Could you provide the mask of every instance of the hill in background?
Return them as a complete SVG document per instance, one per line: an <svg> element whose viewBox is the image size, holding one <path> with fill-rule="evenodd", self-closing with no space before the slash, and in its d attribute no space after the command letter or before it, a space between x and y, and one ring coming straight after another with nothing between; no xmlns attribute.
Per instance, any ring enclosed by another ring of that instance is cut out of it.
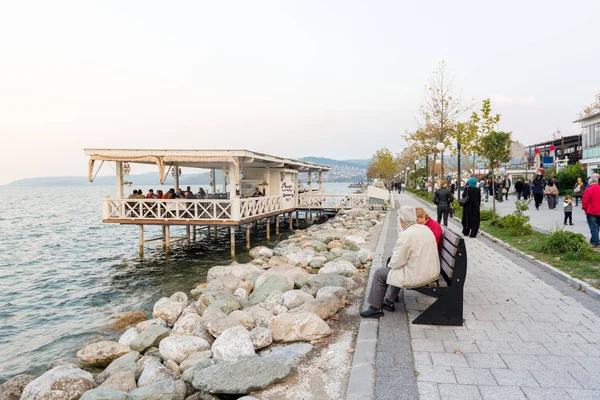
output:
<svg viewBox="0 0 600 400"><path fill-rule="evenodd" d="M347 182L364 181L366 178L366 170L369 160L337 160L328 158L316 157L305 157L299 159L304 161L331 166L333 170L323 175L323 182ZM83 176L60 176L58 177L42 177L22 179L12 182L4 186L13 187L41 187L64 186L82 186L94 184L100 186L111 186L115 184L115 176L97 176L93 183L89 183L87 177ZM205 172L181 174L180 181L180 186L195 185L206 185L210 183L210 177L207 169ZM133 186L139 185L141 186L158 185L159 179L158 173L154 172L126 176L125 180L133 182ZM164 186L173 186L173 178L170 174L166 180ZM221 171L216 170L216 182L218 183L222 181ZM305 174L301 174L301 182L306 182L306 178Z"/></svg>

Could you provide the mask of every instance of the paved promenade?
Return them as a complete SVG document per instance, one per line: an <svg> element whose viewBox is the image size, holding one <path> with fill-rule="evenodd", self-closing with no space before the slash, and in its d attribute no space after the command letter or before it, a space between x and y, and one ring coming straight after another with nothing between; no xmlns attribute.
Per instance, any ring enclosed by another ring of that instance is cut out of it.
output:
<svg viewBox="0 0 600 400"><path fill-rule="evenodd" d="M533 201L529 204L529 210L524 213L530 216L530 221L531 225L539 230L549 230L559 226L563 227L564 214L562 205L564 197L559 198L559 205L554 209L550 210L545 199L539 211L535 209L535 205ZM578 207L573 206L573 226L568 225L563 228L566 230L581 233L589 239L590 235L584 212L581 208L581 201ZM504 215L514 212L515 208L516 194L509 194L509 200L504 200L502 203L496 202L496 209L499 214ZM485 208L492 208L492 201L490 196L489 202L483 204Z"/></svg>
<svg viewBox="0 0 600 400"><path fill-rule="evenodd" d="M577 292L524 260L509 253L482 238L467 238L468 266L464 303L464 327L450 327L414 325L401 322L407 316L401 311L386 314L379 322L376 362L375 399L504 399L600 399L600 304L588 296ZM435 299L411 291L405 291L404 300L410 322ZM407 194L395 195L401 204L422 205L419 201ZM414 365L419 397L414 391L413 380L406 372ZM395 233L390 225L386 242L394 243ZM562 211L545 210L546 213L562 214ZM408 341L412 350L412 360L406 345ZM387 245L384 257L388 256L390 249ZM458 224L451 228L459 233ZM401 309L404 304L398 302L397 307Z"/></svg>

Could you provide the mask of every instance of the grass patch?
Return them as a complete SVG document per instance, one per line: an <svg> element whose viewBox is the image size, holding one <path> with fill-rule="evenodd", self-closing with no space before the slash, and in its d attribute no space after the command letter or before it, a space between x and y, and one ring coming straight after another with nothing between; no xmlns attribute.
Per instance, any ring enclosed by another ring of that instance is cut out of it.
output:
<svg viewBox="0 0 600 400"><path fill-rule="evenodd" d="M506 229L491 225L491 221L481 221L481 229L517 249L559 269L578 279L580 279L589 283L596 288L600 288L600 253L593 250L589 253L586 249L581 253L577 251L571 251L567 253L558 253L553 248L552 242L555 247L564 241L566 241L564 237L557 236L549 237L550 235L540 233L533 231L530 235L524 236L513 236ZM551 250L553 254L541 252L540 249ZM585 249L587 247L583 246L581 248Z"/></svg>

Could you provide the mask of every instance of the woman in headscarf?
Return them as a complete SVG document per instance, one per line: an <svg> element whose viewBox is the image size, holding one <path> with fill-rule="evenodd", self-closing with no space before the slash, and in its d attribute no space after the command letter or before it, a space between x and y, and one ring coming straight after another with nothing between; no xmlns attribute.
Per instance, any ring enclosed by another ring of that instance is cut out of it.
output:
<svg viewBox="0 0 600 400"><path fill-rule="evenodd" d="M462 231L463 235L468 236L473 238L477 236L480 224L480 216L481 194L480 190L477 187L477 180L475 177L471 177L467 182L467 186L463 192L462 197L463 198L469 197L463 207L462 225L463 229Z"/></svg>
<svg viewBox="0 0 600 400"><path fill-rule="evenodd" d="M582 178L578 178L576 183L574 187L574 192L575 202L576 202L575 206L578 206L579 201L582 199L583 193L585 189L585 186L582 180Z"/></svg>

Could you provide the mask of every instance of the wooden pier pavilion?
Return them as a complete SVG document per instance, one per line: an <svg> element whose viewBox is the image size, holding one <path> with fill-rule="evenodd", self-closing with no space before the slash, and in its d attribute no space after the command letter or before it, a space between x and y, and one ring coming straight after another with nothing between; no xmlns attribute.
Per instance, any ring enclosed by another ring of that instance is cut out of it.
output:
<svg viewBox="0 0 600 400"><path fill-rule="evenodd" d="M322 185L322 173L331 170L328 166L244 150L166 150L144 149L84 149L85 155L89 157L89 182L93 181L96 163L114 162L116 174L116 197L104 196L102 203L102 223L134 224L139 226L140 252L142 256L145 244L161 244L168 253L171 244L178 241L190 241L196 234L196 229L203 226L213 230L216 237L218 227L228 227L231 239L231 255L235 256L235 230L243 225L246 229L246 245L250 248L250 224L265 219L267 239L270 235L271 218L275 220L275 233L279 233L280 216L288 214L290 230L293 222L292 214L295 210L298 220L298 210L305 210L309 212L367 206L367 196L360 194L325 194ZM160 185L164 183L170 172L173 176L173 188L179 189L180 167L211 170L211 193L204 199L134 199L124 198L124 171L129 168L129 164L152 164L158 167ZM144 239L144 225L162 225L162 238ZM308 174L308 191L299 194L298 185L300 172ZM186 237L172 237L170 231L171 225L186 226ZM222 172L222 190L218 194L216 188L215 173L218 169ZM264 193L262 197L251 197L257 187Z"/></svg>

